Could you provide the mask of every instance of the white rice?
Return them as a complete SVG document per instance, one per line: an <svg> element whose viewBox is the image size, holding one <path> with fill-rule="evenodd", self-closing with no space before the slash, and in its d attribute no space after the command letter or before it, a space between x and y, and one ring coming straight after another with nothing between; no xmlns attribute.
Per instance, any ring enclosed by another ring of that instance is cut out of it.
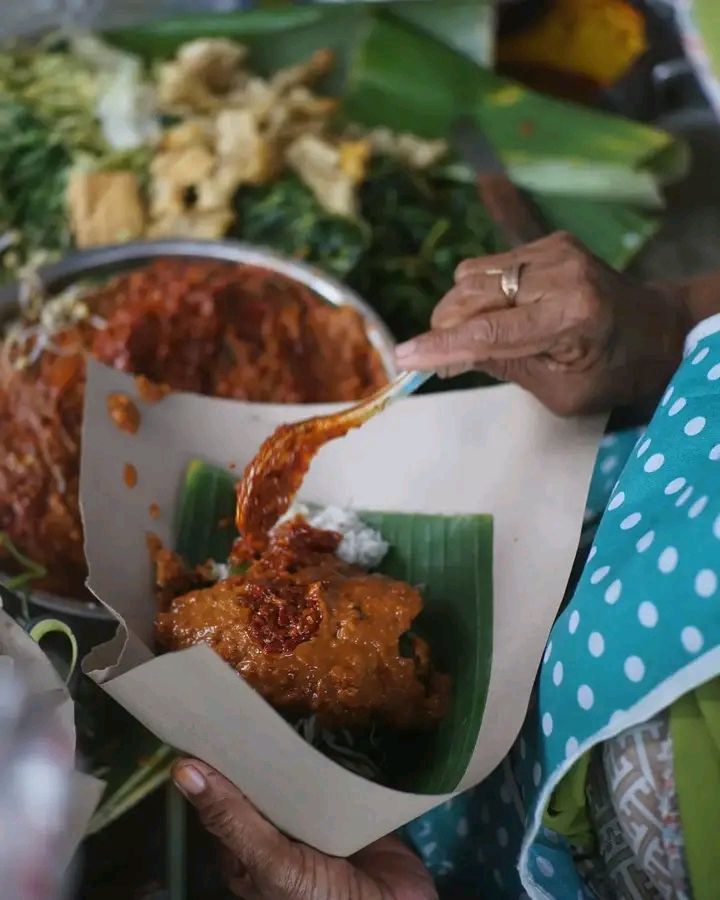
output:
<svg viewBox="0 0 720 900"><path fill-rule="evenodd" d="M288 511L278 524L299 515L303 517L315 528L336 532L342 535L342 540L338 548L337 555L345 562L369 569L376 568L388 553L389 545L376 530L364 523L356 512L333 506L325 508L313 508L297 503L292 505Z"/></svg>

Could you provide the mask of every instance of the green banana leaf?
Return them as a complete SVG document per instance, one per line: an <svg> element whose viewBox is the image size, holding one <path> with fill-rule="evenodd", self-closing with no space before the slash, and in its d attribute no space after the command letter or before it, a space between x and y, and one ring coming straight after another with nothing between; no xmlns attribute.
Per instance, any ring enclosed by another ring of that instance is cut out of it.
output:
<svg viewBox="0 0 720 900"><path fill-rule="evenodd" d="M685 148L666 133L618 117L546 97L472 63L443 44L386 16L377 16L362 43L350 75L345 97L346 115L369 125L393 123L397 128L418 131L431 138L449 134L458 115L473 115L510 168L551 161L567 165L566 179L553 178L550 186L542 176L532 179L535 189L578 195L583 193L583 184L576 184L585 166L614 167L606 174L607 189L613 189L613 175L621 170L644 171L663 181L681 176L688 162ZM533 186L525 175L525 187ZM637 190L631 187L633 201Z"/></svg>
<svg viewBox="0 0 720 900"><path fill-rule="evenodd" d="M113 31L105 36L117 46L151 60L168 58L186 41L204 37L226 37L240 41L252 49L253 66L259 71L267 73L302 60L318 48L331 47L338 56L337 71L328 86L342 92L350 63L379 9L391 9L398 20L410 22L422 32L434 35L474 62L484 64L489 62L492 51L492 4L483 0L444 0L442 6L427 0L404 0L400 3L391 1L386 3L364 2L308 6L281 5L271 9L256 9L219 15L196 14L176 17Z"/></svg>
<svg viewBox="0 0 720 900"><path fill-rule="evenodd" d="M421 586L425 606L413 629L428 639L439 667L453 678L453 697L451 710L438 729L431 734L407 736L384 735L385 777L395 787L419 792L440 793L453 790L464 773L475 746L485 706L492 656L492 519L488 516L443 516L374 512L361 512L362 519L381 533L392 547L378 570L389 576ZM224 524L228 509L235 505L235 480L225 470L194 461L188 470L182 496L175 548L189 561L225 561L236 532Z"/></svg>

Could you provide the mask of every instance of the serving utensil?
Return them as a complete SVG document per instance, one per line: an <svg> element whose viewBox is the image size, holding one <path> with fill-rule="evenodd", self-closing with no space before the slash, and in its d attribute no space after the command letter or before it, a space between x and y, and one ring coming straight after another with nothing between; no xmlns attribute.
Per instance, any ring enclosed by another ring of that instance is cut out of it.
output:
<svg viewBox="0 0 720 900"><path fill-rule="evenodd" d="M462 117L455 124L451 141L459 155L476 173L479 193L488 213L500 230L511 248L536 240L548 234L549 230L541 215L510 179L505 166L485 134L472 118Z"/></svg>
<svg viewBox="0 0 720 900"><path fill-rule="evenodd" d="M290 506L301 485L312 459L323 445L366 423L370 418L383 411L393 400L410 395L429 379L433 373L408 371L401 373L387 385L369 398L338 412L311 418L280 426L262 445L255 457L246 468L238 487L237 498L236 524L247 551L251 553L264 547L269 532Z"/></svg>

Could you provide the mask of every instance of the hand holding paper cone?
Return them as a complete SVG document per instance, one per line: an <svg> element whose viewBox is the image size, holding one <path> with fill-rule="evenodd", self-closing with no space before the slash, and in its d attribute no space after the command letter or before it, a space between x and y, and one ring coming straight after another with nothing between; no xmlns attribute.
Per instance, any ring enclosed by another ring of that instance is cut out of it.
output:
<svg viewBox="0 0 720 900"><path fill-rule="evenodd" d="M403 842L394 837L383 838L346 861L329 857L286 838L256 811L246 797L226 779L201 762L186 759L176 766L173 773L175 783L197 809L202 823L221 842L227 886L238 896L260 900L336 900L342 896L363 900L436 900L438 896L429 872Z"/></svg>
<svg viewBox="0 0 720 900"><path fill-rule="evenodd" d="M155 658L152 652L154 605L145 533L152 529L167 546L172 546L178 494L190 462L200 459L243 467L276 425L329 410L321 408L252 405L178 394L141 409L141 427L134 437L118 431L105 414L107 394L134 391L131 378L90 362L86 400L81 490L92 590L114 613L123 627L116 641L95 651L84 665L106 690L164 740L209 763L242 789L256 807L285 833L327 853L347 856L439 803L451 793L476 784L497 765L513 741L523 718L537 666L570 570L582 518L585 492L602 426L601 421L561 422L514 387L419 398L401 403L344 440L321 450L307 477L304 495L319 505L391 511L404 520L419 513L448 523L484 512L493 516L492 565L492 592L480 590L479 618L463 621L461 601L467 601L453 568L446 568L431 627L444 624L457 641L440 654L446 661L486 642L491 654L475 656L485 674L486 698L479 696L481 723L471 734L457 722L429 755L430 769L446 787L419 787L412 792L381 786L342 768L312 747L208 647L198 646ZM455 693L475 695L475 673L466 666L453 673ZM450 746L467 748L461 770L445 769ZM122 481L123 466L130 461L139 471L138 485L130 492ZM449 533L441 550L413 554L413 559L431 561L454 547ZM403 562L402 526L396 523L386 537L402 551L394 564ZM418 750L406 754L408 768L422 764ZM394 518L385 513L372 523L389 529ZM151 503L163 512L157 521L149 517Z"/></svg>

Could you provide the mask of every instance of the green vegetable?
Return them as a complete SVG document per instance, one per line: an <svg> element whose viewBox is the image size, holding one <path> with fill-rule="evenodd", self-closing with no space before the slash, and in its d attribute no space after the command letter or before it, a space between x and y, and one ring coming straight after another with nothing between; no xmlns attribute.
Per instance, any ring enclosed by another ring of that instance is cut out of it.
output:
<svg viewBox="0 0 720 900"><path fill-rule="evenodd" d="M6 532L0 531L0 559L9 557L21 572L16 575L3 578L4 585L11 591L17 591L27 588L32 582L44 578L47 573L45 568L32 560L18 550Z"/></svg>
<svg viewBox="0 0 720 900"><path fill-rule="evenodd" d="M64 198L70 155L59 139L23 103L0 96L0 235L9 231L16 232L16 244L0 260L0 276L13 272L18 263L24 263L40 252L62 251L70 246L70 235L65 217Z"/></svg>
<svg viewBox="0 0 720 900"><path fill-rule="evenodd" d="M47 46L20 45L6 50L0 55L0 96L14 99L26 105L43 125L52 131L55 140L62 145L72 154L81 153L99 156L107 149L96 116L99 82L97 74L90 65L69 51L65 42L56 39Z"/></svg>
<svg viewBox="0 0 720 900"><path fill-rule="evenodd" d="M377 159L359 193L362 221L354 222L325 213L312 194L294 175L286 175L271 185L240 191L237 200L238 222L233 234L245 240L269 246L322 267L345 280L374 306L400 340L428 328L432 308L453 283L453 272L462 258L496 252L501 245L493 225L478 198L474 185L451 180L440 166L428 173L413 172L391 159Z"/></svg>
<svg viewBox="0 0 720 900"><path fill-rule="evenodd" d="M362 512L362 519L379 531L392 547L378 570L388 575L421 586L425 607L415 624L417 633L429 639L437 665L453 678L452 710L434 733L415 735L395 735L384 729L374 732L372 740L355 740L351 749L383 763L383 780L395 787L421 792L438 793L453 790L464 773L477 740L486 700L492 656L492 519L488 516L442 516ZM234 535L218 525L235 502L235 482L224 470L196 461L190 465L183 491L176 548L187 560L201 562L216 555L223 546L229 549ZM348 762L347 746L343 754L336 746L333 758ZM330 752L326 738L317 747Z"/></svg>

